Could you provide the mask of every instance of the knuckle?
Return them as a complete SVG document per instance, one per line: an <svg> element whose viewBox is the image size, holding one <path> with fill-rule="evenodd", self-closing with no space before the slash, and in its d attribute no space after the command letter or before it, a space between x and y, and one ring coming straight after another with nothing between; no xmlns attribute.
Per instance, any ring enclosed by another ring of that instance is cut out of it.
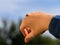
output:
<svg viewBox="0 0 60 45"><path fill-rule="evenodd" d="M22 29L20 25L20 31Z"/></svg>

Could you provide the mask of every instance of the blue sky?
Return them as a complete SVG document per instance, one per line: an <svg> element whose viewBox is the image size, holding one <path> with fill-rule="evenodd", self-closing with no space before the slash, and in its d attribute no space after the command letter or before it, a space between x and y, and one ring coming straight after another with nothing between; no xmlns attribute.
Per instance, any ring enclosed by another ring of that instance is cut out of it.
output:
<svg viewBox="0 0 60 45"><path fill-rule="evenodd" d="M5 18L12 19L10 20L14 19L14 20L25 16L26 12L27 13L38 11L41 11L54 14L57 15L55 14L60 14L60 0L0 0L0 18L4 17Z"/></svg>
<svg viewBox="0 0 60 45"><path fill-rule="evenodd" d="M5 18L9 20L18 20L19 18L23 18L24 17L26 13L36 12L37 11L41 11L49 13L56 15L59 15L60 13L60 0L0 0L0 21L1 19L1 18ZM50 35L50 37L54 37L52 35L47 32L44 33L48 35L46 36ZM2 27L2 22L0 22L0 23Z"/></svg>

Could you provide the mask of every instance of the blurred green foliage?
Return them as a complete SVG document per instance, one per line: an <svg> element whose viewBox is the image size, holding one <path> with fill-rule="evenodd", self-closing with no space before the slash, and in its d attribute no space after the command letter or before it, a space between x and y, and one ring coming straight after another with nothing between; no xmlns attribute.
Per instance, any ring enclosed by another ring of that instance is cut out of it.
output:
<svg viewBox="0 0 60 45"><path fill-rule="evenodd" d="M24 37L21 32L20 33L19 27L21 23L21 19L22 20L21 18L17 24L13 21L12 22L10 28L9 26L9 30L7 27L8 25L6 20L3 20L4 27L0 29L0 45L60 45L60 40L53 40L49 37L44 37L46 36L42 37L44 36L38 36L32 39L29 43L25 44L24 41Z"/></svg>

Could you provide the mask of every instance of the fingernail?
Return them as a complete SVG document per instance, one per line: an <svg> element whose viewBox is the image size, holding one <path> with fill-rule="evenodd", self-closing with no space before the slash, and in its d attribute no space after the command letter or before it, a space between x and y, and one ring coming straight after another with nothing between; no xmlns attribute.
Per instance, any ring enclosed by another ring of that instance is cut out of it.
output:
<svg viewBox="0 0 60 45"><path fill-rule="evenodd" d="M29 39L27 37L25 41L27 44L29 41Z"/></svg>
<svg viewBox="0 0 60 45"><path fill-rule="evenodd" d="M25 36L28 35L28 32L26 28L24 30Z"/></svg>

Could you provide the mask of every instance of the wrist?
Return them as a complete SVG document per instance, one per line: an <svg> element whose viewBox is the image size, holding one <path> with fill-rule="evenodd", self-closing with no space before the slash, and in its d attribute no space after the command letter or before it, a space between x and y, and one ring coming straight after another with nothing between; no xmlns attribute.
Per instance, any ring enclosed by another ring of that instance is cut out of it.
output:
<svg viewBox="0 0 60 45"><path fill-rule="evenodd" d="M48 21L47 19L47 24L46 29L50 28L49 27L49 25L51 21L54 16L55 15L48 15L47 17Z"/></svg>

